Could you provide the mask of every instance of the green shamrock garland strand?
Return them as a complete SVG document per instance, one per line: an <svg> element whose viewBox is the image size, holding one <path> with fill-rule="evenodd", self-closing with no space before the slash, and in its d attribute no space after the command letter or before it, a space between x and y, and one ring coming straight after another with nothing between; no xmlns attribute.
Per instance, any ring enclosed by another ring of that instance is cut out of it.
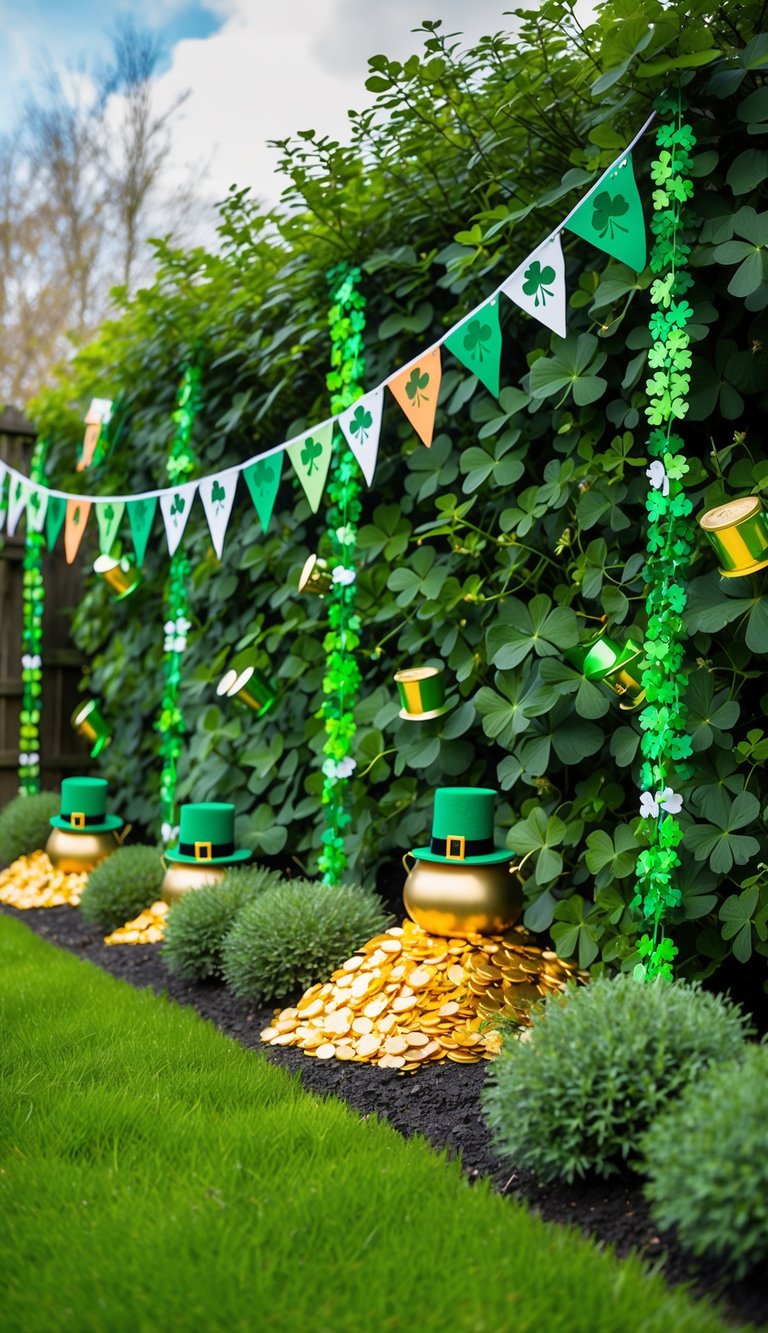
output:
<svg viewBox="0 0 768 1333"><path fill-rule="evenodd" d="M347 790L357 762L352 756L356 731L354 707L361 679L354 653L360 642L360 618L355 611L356 572L355 559L357 528L361 513L359 470L355 458L338 432L334 438L328 494L331 503L327 512L328 538L332 555L332 584L328 596L328 631L324 640L327 664L323 684L325 698L320 714L325 721L322 801L326 818L319 864L324 884L339 885L347 864L344 831L351 818L346 806ZM332 339L331 370L325 380L330 393L331 412L335 415L351 405L363 393L362 382L364 373L363 340L365 300L357 288L361 271L342 264L328 273L332 304L327 315Z"/></svg>
<svg viewBox="0 0 768 1333"><path fill-rule="evenodd" d="M684 297L693 282L685 267L691 249L684 243L685 205L694 193L690 178L695 137L690 127L683 122L681 101L678 95L662 99L659 112L670 117L657 131L658 158L651 165L654 215L650 225L656 239L649 264L657 276L651 287L651 302L657 307L648 324L654 341L647 358L652 375L647 381L650 465L647 471L651 487L646 503L649 520L645 568L648 624L644 646L647 663L642 679L647 701L639 719L642 732L641 813L648 845L639 855L633 909L640 914L647 928L639 943L640 961L633 970L637 979L670 978L677 949L664 932L664 917L682 901L676 878L683 831L677 817L683 802L675 787L693 773L686 761L692 752L684 697L688 679L684 667L686 582L693 546L692 503L683 490L687 469L682 440L673 427L686 416L691 364L690 338L685 329L694 312Z"/></svg>
<svg viewBox="0 0 768 1333"><path fill-rule="evenodd" d="M42 561L45 540L43 534L33 531L27 521L23 562L22 681L22 694L19 735L19 791L21 795L31 795L40 792L40 725L42 701L42 660L41 655L44 606L44 583ZM48 449L48 440L38 439L34 446L30 466L30 479L35 482L43 482L45 460Z"/></svg>
<svg viewBox="0 0 768 1333"><path fill-rule="evenodd" d="M156 727L160 737L160 752L162 763L160 783L162 839L165 844L173 842L177 836L176 811L177 766L187 728L179 702L182 673L182 660L189 628L187 586L190 573L189 559L178 549L171 558L165 593L164 685L161 712ZM173 418L176 428L167 463L168 481L180 484L190 476L196 465L191 439L194 420L200 404L200 372L198 367L188 366L184 370Z"/></svg>

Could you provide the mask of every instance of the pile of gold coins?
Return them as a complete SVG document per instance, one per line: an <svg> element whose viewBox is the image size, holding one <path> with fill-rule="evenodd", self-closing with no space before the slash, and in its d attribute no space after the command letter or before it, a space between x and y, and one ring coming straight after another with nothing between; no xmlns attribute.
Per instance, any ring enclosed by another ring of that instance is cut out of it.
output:
<svg viewBox="0 0 768 1333"><path fill-rule="evenodd" d="M276 1011L272 1024L261 1033L262 1042L278 1046L296 1046L315 1058L370 1063L411 1073L427 1062L473 1063L495 1057L501 1049L502 1035L493 1022L502 1016L525 1032L532 1003L550 991L562 988L576 968L531 945L529 933L517 928L500 937L473 935L465 939L432 937L410 920L375 937L333 973L329 981L309 987L296 1006Z"/></svg>
<svg viewBox="0 0 768 1333"><path fill-rule="evenodd" d="M87 878L87 873L64 872L54 868L45 851L39 850L27 855L21 856L0 874L0 901L21 910L56 907L62 905L78 906Z"/></svg>
<svg viewBox="0 0 768 1333"><path fill-rule="evenodd" d="M104 938L105 945L134 945L160 942L164 938L166 919L169 907L164 901L158 900L133 919Z"/></svg>

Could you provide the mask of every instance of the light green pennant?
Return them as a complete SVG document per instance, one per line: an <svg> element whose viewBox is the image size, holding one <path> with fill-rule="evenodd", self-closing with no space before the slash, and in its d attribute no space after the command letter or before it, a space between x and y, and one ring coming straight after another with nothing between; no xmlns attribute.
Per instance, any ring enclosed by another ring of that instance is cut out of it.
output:
<svg viewBox="0 0 768 1333"><path fill-rule="evenodd" d="M128 513L131 535L138 565L142 566L157 506L157 496L144 496L128 502Z"/></svg>
<svg viewBox="0 0 768 1333"><path fill-rule="evenodd" d="M445 345L462 364L473 373L496 398L499 394L499 381L502 340L499 322L499 310L497 297L493 297L464 320L445 340Z"/></svg>
<svg viewBox="0 0 768 1333"><path fill-rule="evenodd" d="M278 492L283 465L284 453L280 451L258 460L243 470L243 474L261 525L262 531L266 533L271 517Z"/></svg>
<svg viewBox="0 0 768 1333"><path fill-rule="evenodd" d="M62 528L66 513L66 501L63 496L49 495L46 514L45 531L47 545L52 551Z"/></svg>
<svg viewBox="0 0 768 1333"><path fill-rule="evenodd" d="M643 210L634 175L631 153L605 175L585 198L565 225L569 230L638 272L642 271L646 264L646 231Z"/></svg>
<svg viewBox="0 0 768 1333"><path fill-rule="evenodd" d="M314 429L288 446L287 451L313 512L317 512L321 502L331 459L332 447L333 421Z"/></svg>
<svg viewBox="0 0 768 1333"><path fill-rule="evenodd" d="M111 500L104 503L95 503L95 510L99 535L99 547L101 553L110 555L125 509L125 502Z"/></svg>

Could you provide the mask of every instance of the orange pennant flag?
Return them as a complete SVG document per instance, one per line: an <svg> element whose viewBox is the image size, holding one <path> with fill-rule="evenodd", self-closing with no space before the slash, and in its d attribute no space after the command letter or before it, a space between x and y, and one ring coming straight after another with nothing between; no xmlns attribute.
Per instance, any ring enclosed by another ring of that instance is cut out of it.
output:
<svg viewBox="0 0 768 1333"><path fill-rule="evenodd" d="M439 346L412 362L386 383L390 390L424 444L428 447L432 444L435 417L441 380L441 360Z"/></svg>
<svg viewBox="0 0 768 1333"><path fill-rule="evenodd" d="M65 548L65 557L68 564L72 564L78 551L87 522L91 506L91 501L87 499L68 499L67 504L65 522L64 544Z"/></svg>

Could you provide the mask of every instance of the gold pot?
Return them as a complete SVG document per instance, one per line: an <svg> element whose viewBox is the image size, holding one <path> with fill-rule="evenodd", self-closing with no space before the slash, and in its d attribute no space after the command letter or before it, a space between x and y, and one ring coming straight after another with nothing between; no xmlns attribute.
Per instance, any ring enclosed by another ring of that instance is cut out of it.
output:
<svg viewBox="0 0 768 1333"><path fill-rule="evenodd" d="M88 873L120 846L124 834L122 830L95 833L91 832L70 832L54 827L47 841L45 850L54 868L67 873Z"/></svg>
<svg viewBox="0 0 768 1333"><path fill-rule="evenodd" d="M226 872L227 866L212 866L207 863L194 864L179 862L171 862L166 864L166 869L161 888L161 898L171 906L189 892L222 881Z"/></svg>
<svg viewBox="0 0 768 1333"><path fill-rule="evenodd" d="M501 861L481 865L449 864L414 859L415 864L410 869L407 853L402 862L408 874L403 893L405 907L411 919L432 935L464 937L475 933L496 935L511 927L524 910L522 888L511 872L511 862Z"/></svg>

